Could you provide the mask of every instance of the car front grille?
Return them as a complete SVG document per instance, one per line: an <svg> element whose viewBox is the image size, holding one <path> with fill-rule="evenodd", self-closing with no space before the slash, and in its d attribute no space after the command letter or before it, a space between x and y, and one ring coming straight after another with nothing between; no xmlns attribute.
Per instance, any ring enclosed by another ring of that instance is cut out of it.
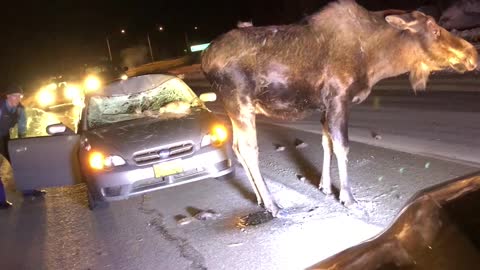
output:
<svg viewBox="0 0 480 270"><path fill-rule="evenodd" d="M146 165L161 161L164 161L188 155L194 152L194 144L191 142L186 142L161 148L156 148L144 151L137 153L133 156L133 159L137 165Z"/></svg>

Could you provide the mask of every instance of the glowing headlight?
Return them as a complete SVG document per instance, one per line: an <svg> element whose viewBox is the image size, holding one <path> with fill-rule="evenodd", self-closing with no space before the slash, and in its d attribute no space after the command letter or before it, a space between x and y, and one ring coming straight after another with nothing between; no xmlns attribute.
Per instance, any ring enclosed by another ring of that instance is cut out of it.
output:
<svg viewBox="0 0 480 270"><path fill-rule="evenodd" d="M57 85L56 83L52 83L46 86L45 87L44 89L46 90L53 91L57 89Z"/></svg>
<svg viewBox="0 0 480 270"><path fill-rule="evenodd" d="M102 153L96 152L94 152L90 154L89 159L89 164L92 169L95 169L100 170L104 168L104 156Z"/></svg>
<svg viewBox="0 0 480 270"><path fill-rule="evenodd" d="M87 91L94 91L98 90L101 86L101 82L100 79L95 76L91 75L85 79L85 87Z"/></svg>
<svg viewBox="0 0 480 270"><path fill-rule="evenodd" d="M105 157L102 153L98 152L92 152L89 157L89 164L91 168L97 170L101 170L105 168L110 168L118 166L125 165L126 163L124 159L119 156L114 156L116 155Z"/></svg>
<svg viewBox="0 0 480 270"><path fill-rule="evenodd" d="M128 79L128 75L124 74L121 76L121 80L127 80Z"/></svg>
<svg viewBox="0 0 480 270"><path fill-rule="evenodd" d="M37 100L39 104L39 105L43 107L52 105L55 101L55 94L51 91L47 89L42 89L37 95Z"/></svg>
<svg viewBox="0 0 480 270"><path fill-rule="evenodd" d="M73 100L81 96L81 90L79 86L75 85L69 85L65 87L64 94L67 99L72 100Z"/></svg>
<svg viewBox="0 0 480 270"><path fill-rule="evenodd" d="M211 144L212 145L217 147L222 145L228 138L228 132L226 128L222 125L215 125L208 134L203 137L201 143L201 147L207 146Z"/></svg>

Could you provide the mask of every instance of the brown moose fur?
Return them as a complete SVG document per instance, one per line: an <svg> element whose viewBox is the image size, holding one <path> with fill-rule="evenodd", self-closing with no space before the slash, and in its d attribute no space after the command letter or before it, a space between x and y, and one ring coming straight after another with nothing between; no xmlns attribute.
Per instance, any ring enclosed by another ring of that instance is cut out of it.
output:
<svg viewBox="0 0 480 270"><path fill-rule="evenodd" d="M326 8L308 18L307 23L277 26L239 28L232 30L213 41L202 57L202 69L221 99L232 122L233 136L233 148L248 177L257 196L258 203L263 205L275 216L280 210L271 195L261 175L258 163L258 150L256 134L255 114L259 113L267 116L289 120L299 119L315 109L323 112L320 121L323 126L322 144L324 149L324 159L320 188L327 194L331 194L330 163L333 150L337 158L341 185L340 201L348 205L355 202L350 189L347 171L348 135L348 117L350 104L362 102L369 94L373 85L382 79L409 72L413 90L424 89L431 71L451 67L459 71L471 70L476 67L477 53L474 47L466 41L454 36L436 24L434 19L420 12L385 11L375 12L368 11L353 1L344 0L329 4Z"/></svg>

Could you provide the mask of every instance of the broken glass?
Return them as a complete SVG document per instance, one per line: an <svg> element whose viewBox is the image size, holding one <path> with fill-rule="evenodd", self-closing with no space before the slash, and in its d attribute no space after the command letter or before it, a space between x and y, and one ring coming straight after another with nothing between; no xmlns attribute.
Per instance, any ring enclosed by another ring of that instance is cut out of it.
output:
<svg viewBox="0 0 480 270"><path fill-rule="evenodd" d="M108 96L91 96L88 106L88 128L93 128L118 122L147 117L158 117L167 118L188 114L191 107L204 107L203 103L200 100L187 85L178 79L171 79L152 89L142 92L122 95Z"/></svg>

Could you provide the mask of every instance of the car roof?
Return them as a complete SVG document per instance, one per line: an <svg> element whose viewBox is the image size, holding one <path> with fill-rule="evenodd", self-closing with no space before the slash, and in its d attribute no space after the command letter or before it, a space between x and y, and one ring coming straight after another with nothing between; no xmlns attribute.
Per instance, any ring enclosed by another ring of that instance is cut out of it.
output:
<svg viewBox="0 0 480 270"><path fill-rule="evenodd" d="M149 74L133 77L131 77L126 80L118 80L106 85L100 90L89 95L92 96L111 96L131 94L139 93L153 89L158 86L169 80L176 78L175 76L163 74Z"/></svg>

